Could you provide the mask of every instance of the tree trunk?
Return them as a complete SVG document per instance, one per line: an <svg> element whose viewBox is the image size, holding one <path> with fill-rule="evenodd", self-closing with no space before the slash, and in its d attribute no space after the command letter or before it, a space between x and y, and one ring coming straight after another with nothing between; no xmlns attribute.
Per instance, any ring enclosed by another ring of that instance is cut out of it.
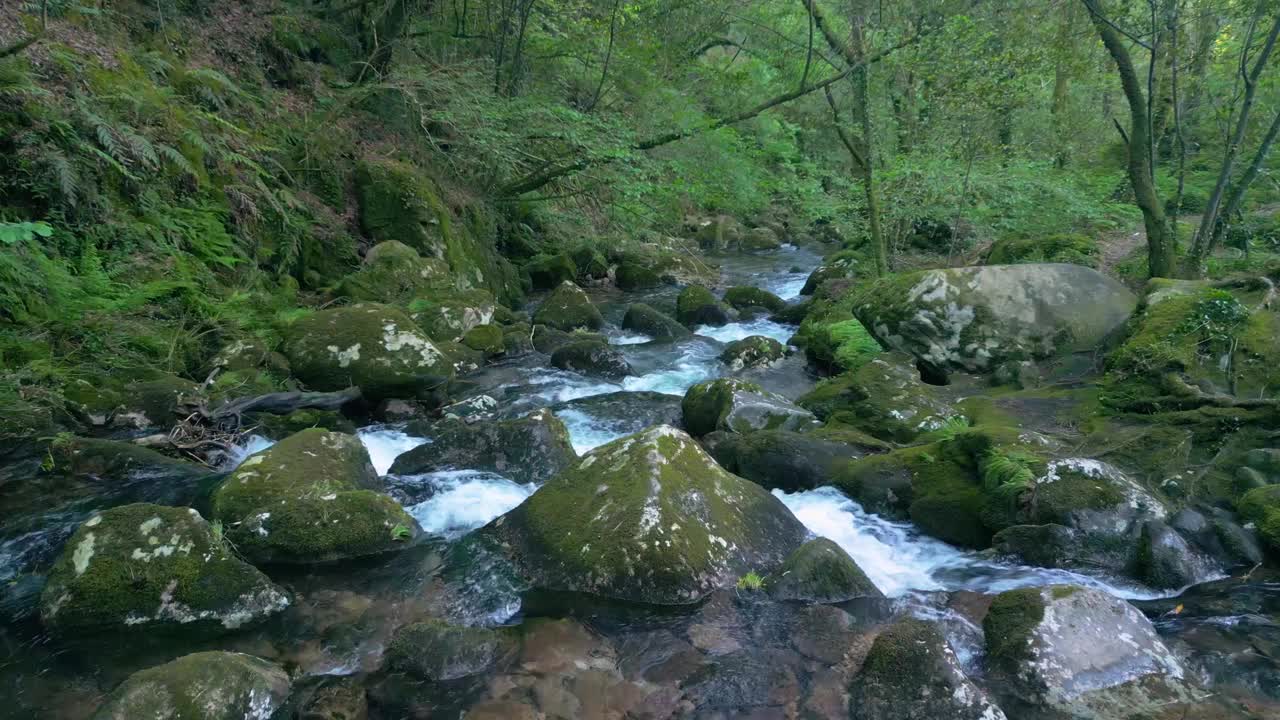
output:
<svg viewBox="0 0 1280 720"><path fill-rule="evenodd" d="M1277 112L1249 167L1233 187L1224 205L1224 209L1220 215L1223 221L1215 224L1213 234L1207 252L1211 253L1225 234L1231 219L1239 213L1247 191L1260 172L1280 131L1280 112Z"/></svg>
<svg viewBox="0 0 1280 720"><path fill-rule="evenodd" d="M1056 43L1055 74L1051 108L1053 123L1055 148L1054 153L1054 165L1060 169L1065 168L1069 161L1066 115L1071 75L1071 60L1075 12L1075 4L1064 4L1062 18Z"/></svg>

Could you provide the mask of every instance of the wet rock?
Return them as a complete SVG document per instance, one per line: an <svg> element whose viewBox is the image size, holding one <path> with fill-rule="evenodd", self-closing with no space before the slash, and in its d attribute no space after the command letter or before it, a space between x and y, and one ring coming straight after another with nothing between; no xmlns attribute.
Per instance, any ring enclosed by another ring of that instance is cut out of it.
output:
<svg viewBox="0 0 1280 720"><path fill-rule="evenodd" d="M698 243L704 250L725 250L738 246L745 231L741 224L736 219L726 215L721 215L713 218L703 219L696 222L695 236Z"/></svg>
<svg viewBox="0 0 1280 720"><path fill-rule="evenodd" d="M655 425L664 425L680 426L682 419L679 397L656 392L640 391L609 393L571 400L555 405L552 409L558 414L565 412L586 414L595 429L609 431L622 435L631 434Z"/></svg>
<svg viewBox="0 0 1280 720"><path fill-rule="evenodd" d="M782 243L777 233L772 229L765 227L756 227L743 234L739 242L740 249L745 252L775 250L781 247Z"/></svg>
<svg viewBox="0 0 1280 720"><path fill-rule="evenodd" d="M1204 507L1200 509L1184 508L1171 518L1169 524L1201 551L1221 562L1224 568L1230 568L1243 566L1252 567L1263 562L1262 550L1256 533L1242 527L1232 513L1218 507Z"/></svg>
<svg viewBox="0 0 1280 720"><path fill-rule="evenodd" d="M1010 360L1000 364L994 369L991 379L992 383L996 385L1010 386L1019 389L1027 389L1037 387L1040 383L1040 377L1038 368L1034 362L1023 360Z"/></svg>
<svg viewBox="0 0 1280 720"><path fill-rule="evenodd" d="M603 316L583 290L570 282L563 282L544 300L535 313L532 320L535 325L541 324L565 332L570 332L577 329L597 330L604 326Z"/></svg>
<svg viewBox="0 0 1280 720"><path fill-rule="evenodd" d="M382 485L361 442L354 436L317 429L302 431L249 458L218 487L212 498L213 513L241 554L253 562L286 563L312 563L362 556L398 549L421 533L417 523L391 497L381 493Z"/></svg>
<svg viewBox="0 0 1280 720"><path fill-rule="evenodd" d="M435 424L411 423L406 430L412 434L430 437L432 441L412 449L396 458L390 469L391 474L403 475L418 474L450 469L465 469L490 471L521 483L546 481L574 462L577 457L564 424L551 411L543 409L514 420L478 421L470 424L456 420L446 420Z"/></svg>
<svg viewBox="0 0 1280 720"><path fill-rule="evenodd" d="M118 427L143 428L169 428L187 414L183 409L201 400L200 388L196 383L176 376L167 375L151 380L129 383L121 396L121 404L112 415L111 424Z"/></svg>
<svg viewBox="0 0 1280 720"><path fill-rule="evenodd" d="M747 572L772 572L803 539L807 531L778 500L762 488L725 472L685 433L661 425L597 448L544 486L519 507L494 521L482 531L501 540L530 582L536 587L590 593L607 597L658 604L693 603L716 588L731 587Z"/></svg>
<svg viewBox="0 0 1280 720"><path fill-rule="evenodd" d="M608 260L603 253L590 243L578 246L569 254L577 270L576 280L584 282L600 281L606 279L609 274L609 265Z"/></svg>
<svg viewBox="0 0 1280 720"><path fill-rule="evenodd" d="M618 266L615 273L615 283L619 289L629 291L650 289L660 287L663 283L662 278L658 272L647 264L636 260L624 259Z"/></svg>
<svg viewBox="0 0 1280 720"><path fill-rule="evenodd" d="M822 284L830 280L840 280L856 277L861 270L862 265L856 257L837 255L838 256L826 259L822 265L811 272L801 290L800 294L806 296L815 294Z"/></svg>
<svg viewBox="0 0 1280 720"><path fill-rule="evenodd" d="M781 430L794 431L814 428L820 424L813 414L778 394L766 391L756 384L737 379L727 378L693 385L685 395L682 405L685 426L693 436L701 436L719 430L742 433L764 430Z"/></svg>
<svg viewBox="0 0 1280 720"><path fill-rule="evenodd" d="M267 413L256 413L246 418L246 423L255 427L256 432L274 440L281 440L289 436L307 429L318 428L355 435L357 429L354 423L339 412L305 409L295 411L286 415L278 415Z"/></svg>
<svg viewBox="0 0 1280 720"><path fill-rule="evenodd" d="M1268 485L1251 490L1241 497L1238 506L1241 516L1253 523L1259 535L1272 552L1280 552L1280 485Z"/></svg>
<svg viewBox="0 0 1280 720"><path fill-rule="evenodd" d="M705 287L698 285L691 285L682 291L677 298L676 320L690 328L701 325L722 326L730 322L732 318L729 307L718 299Z"/></svg>
<svg viewBox="0 0 1280 720"><path fill-rule="evenodd" d="M705 435L702 440L709 453L729 472L757 483L768 489L781 489L787 492L810 490L832 483L839 470L852 459L883 447L877 446L854 445L818 437L811 434L786 431L760 431L743 434L718 431Z"/></svg>
<svg viewBox="0 0 1280 720"><path fill-rule="evenodd" d="M1257 448L1247 452L1244 459L1245 466L1253 469L1269 477L1280 477L1280 449L1270 448Z"/></svg>
<svg viewBox="0 0 1280 720"><path fill-rule="evenodd" d="M350 678L328 678L319 685L301 705L297 716L298 720L368 720L368 702L365 689L357 680Z"/></svg>
<svg viewBox="0 0 1280 720"><path fill-rule="evenodd" d="M760 288L744 286L737 286L726 289L723 302L740 311L750 307L761 307L770 312L778 312L786 308L786 302L774 294Z"/></svg>
<svg viewBox="0 0 1280 720"><path fill-rule="evenodd" d="M175 483L192 482L211 474L206 467L175 459L145 447L126 442L67 436L59 436L50 446L48 457L52 459L52 470L73 475L84 475L115 482L125 482L141 476L151 476Z"/></svg>
<svg viewBox="0 0 1280 720"><path fill-rule="evenodd" d="M552 289L564 282L575 282L579 273L579 269L572 258L565 253L537 255L525 265L524 269L530 278L533 288L539 290Z"/></svg>
<svg viewBox="0 0 1280 720"><path fill-rule="evenodd" d="M526 355L535 351L535 347L532 338L532 327L526 323L522 323L505 328L503 332L504 353L510 357L517 357Z"/></svg>
<svg viewBox="0 0 1280 720"><path fill-rule="evenodd" d="M450 283L449 264L442 259L422 257L418 251L398 241L390 240L373 246L366 254L361 267L355 272L345 277L338 286L336 294L359 301L399 304L406 303L421 294Z"/></svg>
<svg viewBox="0 0 1280 720"><path fill-rule="evenodd" d="M839 603L858 597L884 597L881 592L856 563L840 546L825 538L818 538L805 543L786 559L780 569L766 578L764 586L771 597L780 600L796 600L815 603Z"/></svg>
<svg viewBox="0 0 1280 720"><path fill-rule="evenodd" d="M1194 693L1181 663L1162 641L1143 614L1123 600L1099 590L1067 585L1006 591L997 596L983 622L987 653L987 669L1009 707L1023 706L1033 711L1052 711L1071 717L1122 720L1128 718L1154 716L1161 706L1192 702Z"/></svg>
<svg viewBox="0 0 1280 720"><path fill-rule="evenodd" d="M1045 358L1069 352L1094 349L1129 319L1137 300L1121 283L1087 267L1067 264L1030 264L933 270L901 274L858 288L853 304L854 313L885 347L906 352L940 370L955 369L984 373L1007 359Z"/></svg>
<svg viewBox="0 0 1280 720"><path fill-rule="evenodd" d="M476 326L468 331L462 338L462 344L471 349L481 353L487 358L491 358L504 354L506 350L505 338L502 330L499 326L490 324Z"/></svg>
<svg viewBox="0 0 1280 720"><path fill-rule="evenodd" d="M557 348L551 355L551 364L556 368L614 380L618 380L632 374L631 366L621 352L604 342L592 340L585 340L568 343Z"/></svg>
<svg viewBox="0 0 1280 720"><path fill-rule="evenodd" d="M478 395L441 407L441 413L444 418L450 418L464 421L469 423L494 419L499 405L498 401L490 395Z"/></svg>
<svg viewBox="0 0 1280 720"><path fill-rule="evenodd" d="M94 720L233 720L265 720L284 704L290 694L289 676L278 666L253 656L226 652L203 652L184 656L168 663L134 673L112 692L94 716Z"/></svg>
<svg viewBox="0 0 1280 720"><path fill-rule="evenodd" d="M410 624L398 630L386 653L386 661L389 669L409 674L419 679L440 682L482 673L513 647L512 639L502 630L456 626L435 620Z"/></svg>
<svg viewBox="0 0 1280 720"><path fill-rule="evenodd" d="M432 340L440 342L458 342L473 328L494 322L498 306L491 292L482 289L462 290L437 289L425 296L420 296L409 304L410 317Z"/></svg>
<svg viewBox="0 0 1280 720"><path fill-rule="evenodd" d="M690 700L700 709L699 718L716 718L715 710L724 712L718 717L786 717L784 709L799 701L800 684L793 666L794 662L788 654L777 650L755 650L738 652L720 657L713 665L709 665L704 675L687 689ZM763 713L758 715L745 713Z"/></svg>
<svg viewBox="0 0 1280 720"><path fill-rule="evenodd" d="M849 687L851 716L871 720L1005 720L1006 716L985 693L966 677L955 654L936 625L912 617L896 623L885 630L875 639L860 672Z"/></svg>
<svg viewBox="0 0 1280 720"><path fill-rule="evenodd" d="M296 376L314 390L341 390L356 384L370 397L377 399L396 396L413 397L421 390L438 386L454 372L445 354L400 310L384 305L358 304L353 306L319 311L298 320L286 330L285 352Z"/></svg>
<svg viewBox="0 0 1280 720"><path fill-rule="evenodd" d="M766 367L784 358L786 354L786 348L776 340L763 336L756 335L730 342L720 356L720 360L728 366L731 371L739 371L753 368Z"/></svg>
<svg viewBox="0 0 1280 720"><path fill-rule="evenodd" d="M219 528L211 527L195 510L140 503L113 508L91 516L73 535L49 575L41 597L41 615L46 626L61 632L126 629L146 632L185 625L204 632L223 632L258 622L290 605L288 595L258 570L237 558L225 542Z"/></svg>
<svg viewBox="0 0 1280 720"><path fill-rule="evenodd" d="M811 392L799 399L799 405L812 411L820 418L854 427L885 441L907 443L926 433L942 428L949 419L960 415L960 411L940 397L937 388L921 381L919 372L909 357L899 353L889 353L874 358L856 370L822 382Z"/></svg>
<svg viewBox="0 0 1280 720"><path fill-rule="evenodd" d="M647 335L655 341L662 342L669 342L683 339L691 336L691 332L673 318L646 304L637 303L629 306L621 324L622 328Z"/></svg>

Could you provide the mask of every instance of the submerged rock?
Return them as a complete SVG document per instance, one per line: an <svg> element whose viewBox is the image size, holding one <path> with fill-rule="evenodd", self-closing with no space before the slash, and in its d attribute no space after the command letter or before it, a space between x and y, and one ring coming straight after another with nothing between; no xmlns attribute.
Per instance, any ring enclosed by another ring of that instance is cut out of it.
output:
<svg viewBox="0 0 1280 720"><path fill-rule="evenodd" d="M741 433L763 430L802 430L817 427L819 423L813 414L780 395L766 391L758 385L738 379L728 378L696 384L686 392L682 405L685 426L693 436L700 436L719 430Z"/></svg>
<svg viewBox="0 0 1280 720"><path fill-rule="evenodd" d="M550 411L543 409L518 419L467 423L460 420L445 420L434 424L412 423L408 428L409 433L430 437L431 441L405 452L396 458L390 469L391 474L404 475L425 473L449 469L465 469L491 471L519 483L544 482L574 462L577 458L564 423Z"/></svg>
<svg viewBox="0 0 1280 720"><path fill-rule="evenodd" d="M940 370L957 369L983 373L1008 359L1045 358L1064 353L1095 349L1112 333L1123 326L1136 307L1136 297L1117 281L1090 268L1068 264L1029 264L930 270L892 276L858 289L853 306L854 313L885 347L905 352Z"/></svg>
<svg viewBox="0 0 1280 720"><path fill-rule="evenodd" d="M717 588L732 587L746 572L771 573L803 540L808 531L779 500L760 487L723 471L689 436L668 426L658 426L599 447L549 482L517 508L491 523L484 531L503 542L524 574L535 587L590 593L620 599L659 604L693 603Z"/></svg>
<svg viewBox="0 0 1280 720"><path fill-rule="evenodd" d="M421 529L399 504L381 492L382 486L361 441L350 435L315 429L302 431L247 459L214 492L212 502L214 516L223 522L238 551L253 562L313 563L370 555L395 549L417 537Z"/></svg>
<svg viewBox="0 0 1280 720"><path fill-rule="evenodd" d="M41 612L45 625L60 632L131 628L142 632L182 625L209 632L231 630L260 621L288 607L290 597L257 569L239 559L225 542L218 527L211 527L195 510L140 503L113 508L91 516L74 534L51 571L42 595Z"/></svg>
<svg viewBox="0 0 1280 720"><path fill-rule="evenodd" d="M557 348L551 355L551 365L557 368L610 379L617 380L632 374L631 366L621 352L605 342L594 340L582 340L568 343Z"/></svg>
<svg viewBox="0 0 1280 720"><path fill-rule="evenodd" d="M406 673L420 679L437 682L452 680L477 674L489 668L502 654L511 650L514 644L504 630L455 626L436 620L429 620L408 625L397 631L387 651L386 662L392 670Z"/></svg>
<svg viewBox="0 0 1280 720"><path fill-rule="evenodd" d="M866 575L853 559L840 546L825 538L818 538L805 543L787 558L780 569L765 579L764 586L771 597L780 600L797 600L816 603L837 603L860 597L882 598L883 594Z"/></svg>
<svg viewBox="0 0 1280 720"><path fill-rule="evenodd" d="M313 389L331 391L358 385L369 397L413 396L424 388L435 388L454 373L448 357L401 311L388 305L358 304L353 306L319 311L300 319L287 329L285 352L296 376Z"/></svg>
<svg viewBox="0 0 1280 720"><path fill-rule="evenodd" d="M288 676L280 667L254 656L228 652L203 652L184 656L168 663L134 673L116 688L93 716L94 720L260 720L268 720L288 699L291 684Z"/></svg>
<svg viewBox="0 0 1280 720"><path fill-rule="evenodd" d="M1003 592L997 596L983 622L987 653L987 668L1010 707L1023 706L1034 711L1059 713L1066 717L1111 720L1154 716L1162 706L1175 706L1186 712L1195 698L1180 661L1164 644L1149 621L1136 609L1123 600L1098 590L1068 584Z"/></svg>
<svg viewBox="0 0 1280 720"><path fill-rule="evenodd" d="M692 336L691 332L673 318L646 304L637 303L629 306L621 324L621 328L646 335L658 342L669 342L683 339Z"/></svg>
<svg viewBox="0 0 1280 720"><path fill-rule="evenodd" d="M535 325L544 325L567 333L578 329L597 330L604 326L603 316L583 290L571 282L566 281L560 284L543 302L534 314L532 321Z"/></svg>
<svg viewBox="0 0 1280 720"><path fill-rule="evenodd" d="M882 632L874 641L861 670L849 687L851 716L864 720L1006 720L1006 715L985 693L966 677L956 655L937 626L923 620L911 618L896 623Z"/></svg>
<svg viewBox="0 0 1280 720"><path fill-rule="evenodd" d="M780 360L786 356L786 349L779 341L764 336L754 335L729 343L720 356L720 360L726 364L732 372L751 368L766 367Z"/></svg>

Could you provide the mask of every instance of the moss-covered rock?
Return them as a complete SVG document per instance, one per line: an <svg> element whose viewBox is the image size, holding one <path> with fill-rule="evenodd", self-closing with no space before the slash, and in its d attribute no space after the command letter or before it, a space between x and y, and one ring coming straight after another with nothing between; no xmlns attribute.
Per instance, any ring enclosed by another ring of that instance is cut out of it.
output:
<svg viewBox="0 0 1280 720"><path fill-rule="evenodd" d="M380 243L368 251L360 269L344 278L336 290L336 294L355 300L393 304L404 304L433 288L448 288L452 283L448 264L442 259L421 257L418 251L400 242L392 240Z"/></svg>
<svg viewBox="0 0 1280 720"><path fill-rule="evenodd" d="M778 312L786 307L786 302L774 294L762 289L748 286L735 286L726 290L723 298L725 302L736 309L741 310L751 307L761 307L771 312Z"/></svg>
<svg viewBox="0 0 1280 720"><path fill-rule="evenodd" d="M1163 643L1149 621L1135 607L1101 590L1067 584L1003 592L996 597L984 622L988 671L1008 696L1007 707L1022 707L1029 716L1055 712L1055 716L1116 720L1135 717L1156 717L1162 706L1176 705L1196 715L1193 689L1179 660Z"/></svg>
<svg viewBox="0 0 1280 720"><path fill-rule="evenodd" d="M537 255L524 265L524 269L530 279L533 288L537 290L546 290L558 287L561 283L568 282L572 283L576 281L579 273L579 269L573 259L567 253Z"/></svg>
<svg viewBox="0 0 1280 720"><path fill-rule="evenodd" d="M628 306L621 325L623 329L641 333L659 342L670 342L680 340L691 336L690 331L673 318L647 304L637 303Z"/></svg>
<svg viewBox="0 0 1280 720"><path fill-rule="evenodd" d="M290 370L287 359L264 342L253 339L241 338L225 345L215 356L211 364L215 368L225 371L238 372L266 369L287 376Z"/></svg>
<svg viewBox="0 0 1280 720"><path fill-rule="evenodd" d="M687 435L668 426L659 426L600 446L546 484L520 506L491 523L485 530L506 544L523 573L536 587L589 593L626 600L659 604L694 603L715 589L733 586L746 572L770 573L780 566L787 555L801 544L807 532L781 502L762 488L725 472Z"/></svg>
<svg viewBox="0 0 1280 720"><path fill-rule="evenodd" d="M462 340L462 344L471 349L482 353L487 358L504 354L506 350L504 335L502 328L492 324L486 324L477 326L467 331Z"/></svg>
<svg viewBox="0 0 1280 720"><path fill-rule="evenodd" d="M719 430L740 433L746 433L761 430L798 430L811 429L819 424L814 415L780 395L766 391L756 384L733 378L727 378L696 384L688 390L681 404L685 427L695 438Z"/></svg>
<svg viewBox="0 0 1280 720"><path fill-rule="evenodd" d="M164 477L167 482L175 483L207 477L210 471L203 466L169 457L151 449L127 442L59 435L49 446L48 457L52 462L49 470L73 475L92 476L112 483L123 483L143 475L159 478Z"/></svg>
<svg viewBox="0 0 1280 720"><path fill-rule="evenodd" d="M543 325L534 325L531 332L531 343L537 351L548 355L564 345L576 342L592 341L597 342L608 342L604 335L579 329L571 332L567 332Z"/></svg>
<svg viewBox="0 0 1280 720"><path fill-rule="evenodd" d="M245 557L256 562L301 563L321 562L373 554L395 549L414 539L420 531L415 521L395 501L379 492L381 485L364 446L353 436L313 428L292 436L247 459L217 488L212 497L213 515L225 524L227 535Z"/></svg>
<svg viewBox="0 0 1280 720"><path fill-rule="evenodd" d="M287 329L285 351L296 377L315 390L339 390L358 385L368 397L413 396L423 388L434 388L455 373L443 352L402 312L389 306L373 304L358 304L353 306L316 312L296 321Z"/></svg>
<svg viewBox="0 0 1280 720"><path fill-rule="evenodd" d="M256 657L231 652L203 652L184 656L165 664L134 673L112 692L92 718L99 720L234 720L267 719L286 703L291 685L288 674L278 666Z"/></svg>
<svg viewBox="0 0 1280 720"><path fill-rule="evenodd" d="M823 264L811 272L801 290L801 295L814 295L825 282L832 280L844 280L859 277L868 264L863 262L861 256L848 251L842 251L824 259Z"/></svg>
<svg viewBox="0 0 1280 720"><path fill-rule="evenodd" d="M816 603L837 603L860 597L884 597L881 592L856 563L840 546L824 537L806 542L786 559L780 569L765 579L764 587L771 597L780 600L797 600Z"/></svg>
<svg viewBox="0 0 1280 720"><path fill-rule="evenodd" d="M609 274L609 261L602 252L590 244L582 244L572 250L569 255L577 269L577 275L574 279L583 283L587 283L605 280Z"/></svg>
<svg viewBox="0 0 1280 720"><path fill-rule="evenodd" d="M877 357L856 370L821 382L798 401L799 405L814 412L817 417L857 428L885 441L904 443L945 426L949 419L962 415L959 410L941 398L936 388L922 381L910 357L897 353L888 353Z"/></svg>
<svg viewBox="0 0 1280 720"><path fill-rule="evenodd" d="M632 374L631 366L621 352L604 342L593 340L569 342L557 348L551 355L551 365L557 368L610 379L617 380Z"/></svg>
<svg viewBox="0 0 1280 720"><path fill-rule="evenodd" d="M855 677L849 688L851 717L872 720L942 720L1006 720L1006 716L985 693L967 678L959 661L937 625L917 618L908 618L895 623L878 635L867 654L860 673Z"/></svg>
<svg viewBox="0 0 1280 720"><path fill-rule="evenodd" d="M807 358L821 369L832 372L841 372L857 370L882 353L882 346L859 321L851 317L844 319L833 319L829 317L807 316L803 320L795 342L804 348Z"/></svg>
<svg viewBox="0 0 1280 720"><path fill-rule="evenodd" d="M712 218L695 221L695 237L699 245L706 250L724 250L738 247L745 232L741 224L735 219L725 214Z"/></svg>
<svg viewBox="0 0 1280 720"><path fill-rule="evenodd" d="M455 291L436 289L428 295L417 297L408 306L410 316L431 339L443 342L460 340L469 331L475 327L493 322L497 307L493 295L485 289Z"/></svg>
<svg viewBox="0 0 1280 720"><path fill-rule="evenodd" d="M330 411L310 409L303 409L284 415L278 415L267 413L259 413L247 417L246 422L255 428L255 432L277 441L282 440L294 434L309 429L318 428L355 435L357 428L355 423L337 411Z"/></svg>
<svg viewBox="0 0 1280 720"><path fill-rule="evenodd" d="M1241 498L1238 507L1241 515L1255 525L1260 536L1274 554L1280 554L1280 485L1273 484L1247 491Z"/></svg>
<svg viewBox="0 0 1280 720"><path fill-rule="evenodd" d="M570 282L564 282L545 299L533 316L533 323L544 325L566 332L578 329L599 330L604 324L603 316L582 289Z"/></svg>
<svg viewBox="0 0 1280 720"><path fill-rule="evenodd" d="M1068 263L1094 268L1098 267L1101 256L1097 240L1084 235L1065 233L1044 236L1032 237L1021 237L1011 236L1002 238L996 241L987 252L985 263L989 265L999 265L1029 263Z"/></svg>
<svg viewBox="0 0 1280 720"><path fill-rule="evenodd" d="M635 259L624 259L617 267L615 273L615 283L619 289L630 291L650 289L660 287L663 283L662 278L656 270L648 264Z"/></svg>
<svg viewBox="0 0 1280 720"><path fill-rule="evenodd" d="M700 325L722 326L728 323L731 318L728 306L716 299L714 295L705 287L698 285L691 285L683 290L678 296L677 303L676 319L681 323L690 328Z"/></svg>
<svg viewBox="0 0 1280 720"><path fill-rule="evenodd" d="M501 656L514 648L514 640L506 630L449 625L436 619L408 625L398 630L387 649L386 663L391 670L405 673L419 679L435 682L449 681L481 673L494 664Z"/></svg>
<svg viewBox="0 0 1280 720"><path fill-rule="evenodd" d="M1065 264L1026 264L931 270L892 276L860 286L847 298L855 315L883 346L908 353L939 370L958 369L982 373L1009 359L1045 358L1074 351L1093 351L1128 320L1136 305L1135 297L1120 283L1087 267Z"/></svg>
<svg viewBox="0 0 1280 720"><path fill-rule="evenodd" d="M41 600L41 614L46 627L62 633L108 630L147 632L181 626L204 632L224 632L257 622L289 606L289 596L258 570L239 559L221 537L221 527L211 527L194 509L135 504L113 508L91 516L73 535L49 575Z"/></svg>
<svg viewBox="0 0 1280 720"><path fill-rule="evenodd" d="M419 422L409 424L408 431L432 438L432 442L421 445L398 456L390 469L391 473L401 475L426 473L453 468L487 470L521 483L545 481L570 465L577 458L564 423L550 411L544 409L514 420L466 423L458 420L447 420L430 425Z"/></svg>
<svg viewBox="0 0 1280 720"><path fill-rule="evenodd" d="M781 431L759 431L743 434L718 431L702 437L703 444L720 465L730 472L771 489L781 489L787 492L810 490L832 484L841 469L851 460L869 453L887 450L887 445L869 437L832 439L819 437L820 431L804 433Z"/></svg>
<svg viewBox="0 0 1280 720"><path fill-rule="evenodd" d="M731 342L725 348L720 357L721 362L725 363L731 371L740 371L746 369L764 367L774 364L786 356L786 348L778 341L768 337L756 335Z"/></svg>
<svg viewBox="0 0 1280 720"><path fill-rule="evenodd" d="M202 398L199 385L195 382L171 375L164 375L151 380L129 383L122 394L122 405L117 408L112 420L113 424L141 428L168 428L190 412L183 412L188 407L199 403Z"/></svg>
<svg viewBox="0 0 1280 720"><path fill-rule="evenodd" d="M775 250L781 247L782 242L779 236L773 229L766 227L755 227L743 233L739 241L739 248L745 252L751 252Z"/></svg>

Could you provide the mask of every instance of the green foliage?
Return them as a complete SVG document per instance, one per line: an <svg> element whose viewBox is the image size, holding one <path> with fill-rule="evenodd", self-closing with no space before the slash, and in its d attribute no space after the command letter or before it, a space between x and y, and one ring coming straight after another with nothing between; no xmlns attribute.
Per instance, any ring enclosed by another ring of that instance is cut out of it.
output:
<svg viewBox="0 0 1280 720"><path fill-rule="evenodd" d="M16 223L0 222L0 244L9 245L15 245L20 242L30 241L36 237L48 238L53 235L54 229L46 222L22 222Z"/></svg>
<svg viewBox="0 0 1280 720"><path fill-rule="evenodd" d="M930 441L952 440L956 435L970 429L972 425L968 418L962 415L956 415L947 418L941 426L927 434L926 438Z"/></svg>
<svg viewBox="0 0 1280 720"><path fill-rule="evenodd" d="M1035 485L1035 474L1031 466L1038 460L1033 456L1022 451L992 448L980 462L982 482L985 489L997 497L1014 505L1022 494L1033 489Z"/></svg>
<svg viewBox="0 0 1280 720"><path fill-rule="evenodd" d="M763 586L763 578L754 571L751 571L739 578L736 584L738 590L749 591L755 592L761 590Z"/></svg>

